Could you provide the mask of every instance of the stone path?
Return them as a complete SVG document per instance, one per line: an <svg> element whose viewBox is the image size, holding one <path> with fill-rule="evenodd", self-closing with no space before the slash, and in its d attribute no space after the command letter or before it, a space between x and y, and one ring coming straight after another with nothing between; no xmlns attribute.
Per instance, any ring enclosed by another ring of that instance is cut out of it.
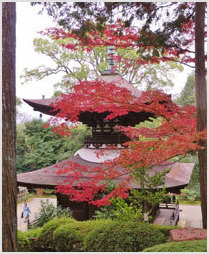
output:
<svg viewBox="0 0 209 254"><path fill-rule="evenodd" d="M40 204L41 200L46 201L48 199L50 203L53 203L56 207L57 203L57 202L56 198L33 198L33 199L28 202L27 202L29 207L31 211L30 217L30 221L33 221L35 218L35 214L38 213L38 212L40 208ZM17 205L17 214L18 226L18 230L25 231L27 231L27 223L24 223L24 219L20 217L22 216L21 215L23 207L22 203Z"/></svg>

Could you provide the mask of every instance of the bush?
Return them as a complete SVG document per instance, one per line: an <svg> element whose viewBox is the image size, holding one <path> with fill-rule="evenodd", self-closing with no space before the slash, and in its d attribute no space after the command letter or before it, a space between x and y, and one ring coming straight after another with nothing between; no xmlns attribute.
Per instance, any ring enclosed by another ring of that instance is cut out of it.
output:
<svg viewBox="0 0 209 254"><path fill-rule="evenodd" d="M17 244L18 252L30 252L31 250L31 245L29 240L28 239L28 238L24 232L18 230L17 233Z"/></svg>
<svg viewBox="0 0 209 254"><path fill-rule="evenodd" d="M30 243L31 247L31 251L34 252L39 252L43 251L43 250L40 239L40 234L42 229L40 228L35 228L37 229L32 229L25 232L25 235L28 239Z"/></svg>
<svg viewBox="0 0 209 254"><path fill-rule="evenodd" d="M53 241L56 242L56 251L59 252L67 251L69 252L76 251L76 244L81 242L81 237L80 239L79 234L76 229L75 229L68 224L66 224L59 227L54 231L53 236Z"/></svg>
<svg viewBox="0 0 209 254"><path fill-rule="evenodd" d="M111 201L111 205L109 206L107 205L100 208L100 210L95 211L95 213L94 217L98 219L113 219L125 221L131 221L135 220L136 221L143 220L143 216L142 209L138 207L135 206L134 203L132 203L128 204L126 200L122 198L118 199L112 198Z"/></svg>
<svg viewBox="0 0 209 254"><path fill-rule="evenodd" d="M69 208L63 209L59 206L55 207L52 203L50 203L48 199L45 201L41 200L41 207L39 213L35 215L35 222L32 227L33 228L41 227L46 223L54 218L58 217L72 217L72 214Z"/></svg>
<svg viewBox="0 0 209 254"><path fill-rule="evenodd" d="M195 240L193 241L174 242L173 242L157 245L150 248L147 248L142 251L145 252L207 252L207 240Z"/></svg>
<svg viewBox="0 0 209 254"><path fill-rule="evenodd" d="M101 228L105 225L112 223L112 220L107 220L103 219L105 220L98 220L78 221L74 221L69 224L69 223L59 227L55 230L53 234L53 238L55 242L62 241L62 243L56 245L56 250L59 251L75 251L73 252L83 251L83 244L84 240L88 233L96 229Z"/></svg>
<svg viewBox="0 0 209 254"><path fill-rule="evenodd" d="M66 224L70 225L69 224L75 221L74 219L62 217L61 218L57 218L50 221L45 224L41 229L40 236L39 234L40 240L40 241L42 245L45 250L54 251L55 251L57 243L53 241L53 234L56 229L60 226Z"/></svg>
<svg viewBox="0 0 209 254"><path fill-rule="evenodd" d="M127 222L116 221L112 221L112 223L109 223L99 228L94 230L87 235L84 240L84 251L91 252L97 251L98 252L132 252L141 251L145 248L150 247L157 244L164 243L168 240L166 236L161 232L151 225L145 223Z"/></svg>
<svg viewBox="0 0 209 254"><path fill-rule="evenodd" d="M170 230L176 229L180 227L176 226L170 226L160 225L154 224L153 227L157 229L161 232L162 232L168 239L170 235Z"/></svg>

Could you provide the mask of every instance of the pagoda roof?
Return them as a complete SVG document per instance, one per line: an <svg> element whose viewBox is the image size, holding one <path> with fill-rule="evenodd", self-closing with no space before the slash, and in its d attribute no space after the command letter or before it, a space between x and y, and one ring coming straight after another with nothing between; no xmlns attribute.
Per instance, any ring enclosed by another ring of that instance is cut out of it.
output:
<svg viewBox="0 0 209 254"><path fill-rule="evenodd" d="M57 175L58 168L63 168L69 164L74 164L74 166L78 165L87 167L88 169L92 169L96 167L102 167L105 171L105 165L103 162L101 157L96 155L102 149L91 149L80 149L75 155L75 156L56 164L33 171L24 173L17 174L17 182L18 186L24 186L30 188L42 187L43 188L54 188L59 184L63 184L65 179L67 179L67 173ZM177 162L175 163L168 162L154 167L149 171L151 176L156 172L161 172L166 169L171 168L170 172L166 174L165 179L165 186L167 191L171 191L175 192L188 185L190 180L191 174L195 163L181 163ZM105 160L109 160L113 159L117 157L119 153L116 150L114 153L108 152L105 156ZM136 182L130 182L129 187L136 189L141 189L140 185ZM86 175L81 179L84 181L88 181L91 177ZM119 182L125 179L124 177L120 177L115 181ZM84 150L89 150L86 154ZM119 168L117 169L120 171L123 169ZM161 186L157 187L161 189ZM96 153L94 155L91 153Z"/></svg>
<svg viewBox="0 0 209 254"><path fill-rule="evenodd" d="M131 92L133 96L138 97L140 97L141 93L138 89L131 84L125 79L124 79L122 75L118 73L109 73L107 74L103 73L98 79L98 81L104 81L108 83L113 83L117 86L123 88L125 88ZM62 98L59 96L54 98L40 99L23 99L26 103L33 107L34 110L49 115L55 116L58 112L59 111L53 111L53 106L50 106L57 101L58 101Z"/></svg>

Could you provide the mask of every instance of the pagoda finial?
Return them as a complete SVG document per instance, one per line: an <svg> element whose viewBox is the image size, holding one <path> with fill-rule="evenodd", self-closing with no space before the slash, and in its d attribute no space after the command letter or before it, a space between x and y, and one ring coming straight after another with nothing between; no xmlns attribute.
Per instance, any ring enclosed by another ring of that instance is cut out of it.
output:
<svg viewBox="0 0 209 254"><path fill-rule="evenodd" d="M114 57L116 54L115 49L114 51L114 46L109 46L107 49L107 57L108 65L108 69L104 71L104 74L110 74L115 73L114 66L115 64L113 55ZM111 25L115 22L113 20L112 13L109 21L108 24Z"/></svg>

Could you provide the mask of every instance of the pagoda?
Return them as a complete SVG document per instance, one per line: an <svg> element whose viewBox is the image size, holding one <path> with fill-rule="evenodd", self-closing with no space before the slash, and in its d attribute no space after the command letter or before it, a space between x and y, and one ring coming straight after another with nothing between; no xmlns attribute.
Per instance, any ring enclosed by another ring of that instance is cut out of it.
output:
<svg viewBox="0 0 209 254"><path fill-rule="evenodd" d="M57 166L62 168L69 163L73 163L91 168L98 166L103 167L104 161L110 161L118 157L120 154L121 149L126 149L123 144L130 139L124 134L114 129L114 125L129 126L133 126L147 120L150 121L150 117L155 117L153 113L143 111L139 112L130 112L125 115L116 117L116 118L110 120L106 120L107 112L100 113L94 112L80 112L78 117L80 122L90 127L93 134L85 139L84 147L77 151L73 157L51 166L25 173L17 174L17 182L18 186L24 186L30 189L33 188L47 188L54 189L58 184L63 183L67 175L64 174L60 175L57 174ZM180 193L180 190L188 185L194 165L194 163L177 163L177 162L170 165L171 171L165 175L165 185L167 192ZM114 53L114 48L109 46L108 50L109 60L108 58L109 68L102 73L98 80L114 83L117 86L128 89L135 97L140 97L141 92L131 84L123 78L124 77L112 68L114 64L112 56ZM92 217L96 208L86 202L81 202L69 201L68 197L60 193L57 193L57 203L63 207L70 207L74 217L78 220L86 220ZM60 98L53 98L51 99L24 99L24 101L32 107L36 111L49 115L55 116L58 112L53 110L53 103ZM165 165L160 165L152 168L150 174L157 172L161 172L168 167ZM135 182L129 184L129 188L140 189L140 186ZM115 149L106 149L106 145L114 145ZM89 176L87 176L82 181L88 181ZM98 154L102 149L103 153L98 157Z"/></svg>

